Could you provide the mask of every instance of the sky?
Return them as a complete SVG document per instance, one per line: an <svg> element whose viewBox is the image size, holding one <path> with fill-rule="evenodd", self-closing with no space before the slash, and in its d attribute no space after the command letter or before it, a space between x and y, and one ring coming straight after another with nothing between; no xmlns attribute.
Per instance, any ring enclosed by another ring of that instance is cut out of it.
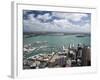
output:
<svg viewBox="0 0 100 80"><path fill-rule="evenodd" d="M27 10L23 10L23 31L26 32L35 32L37 31L42 32L46 31L47 32L68 32L72 33L74 32L78 33L76 32L86 33L90 33L91 23L91 15L90 13L86 13L70 12L61 12L47 11L43 11Z"/></svg>

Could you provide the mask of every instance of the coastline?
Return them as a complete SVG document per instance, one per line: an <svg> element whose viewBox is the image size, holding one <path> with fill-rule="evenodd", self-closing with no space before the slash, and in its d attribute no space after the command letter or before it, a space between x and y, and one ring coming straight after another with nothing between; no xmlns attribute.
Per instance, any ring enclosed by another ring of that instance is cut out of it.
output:
<svg viewBox="0 0 100 80"><path fill-rule="evenodd" d="M22 60L24 61L23 65L23 69L35 69L39 68L37 69L41 68L39 69L44 68L48 68L46 67L50 68L63 67L70 67L85 66L90 66L91 64L91 58L90 60L91 54L90 49L92 49L88 46L82 45L83 44L79 44L78 43L77 48L73 46L69 46L69 48L65 48L64 46L62 47L63 51L59 52L53 52L50 54L38 54Z"/></svg>

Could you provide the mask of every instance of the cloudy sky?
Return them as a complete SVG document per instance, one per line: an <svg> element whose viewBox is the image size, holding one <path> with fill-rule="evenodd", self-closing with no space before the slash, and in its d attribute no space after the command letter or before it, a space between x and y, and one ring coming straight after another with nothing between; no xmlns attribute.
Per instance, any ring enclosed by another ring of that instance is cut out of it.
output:
<svg viewBox="0 0 100 80"><path fill-rule="evenodd" d="M70 12L61 12L45 11L41 11L27 10L23 10L23 24L24 32L33 32L40 31L44 31L48 32L46 31L53 32L83 32L88 33L90 32L91 22L91 14L89 13L78 13L72 12L74 13Z"/></svg>

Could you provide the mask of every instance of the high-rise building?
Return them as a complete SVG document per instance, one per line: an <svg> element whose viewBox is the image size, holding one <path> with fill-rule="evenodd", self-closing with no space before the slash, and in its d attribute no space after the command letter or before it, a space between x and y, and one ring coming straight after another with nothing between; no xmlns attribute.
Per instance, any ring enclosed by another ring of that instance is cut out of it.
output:
<svg viewBox="0 0 100 80"><path fill-rule="evenodd" d="M90 47L84 47L82 50L82 66L90 66L91 64L91 51Z"/></svg>

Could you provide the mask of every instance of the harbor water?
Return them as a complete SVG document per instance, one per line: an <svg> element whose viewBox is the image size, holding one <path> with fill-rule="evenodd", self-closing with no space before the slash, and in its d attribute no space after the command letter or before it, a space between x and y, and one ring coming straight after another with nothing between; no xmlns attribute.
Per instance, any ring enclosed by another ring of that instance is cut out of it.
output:
<svg viewBox="0 0 100 80"><path fill-rule="evenodd" d="M63 46L67 48L68 48L70 44L73 45L74 43L74 47L78 47L76 46L80 43L83 44L87 46L91 46L91 39L90 35L86 36L79 36L79 37L76 35L42 35L34 36L34 35L29 37L25 37L29 35L24 35L23 38L23 47L24 45L33 44L32 47L36 47L37 49L32 51L30 54L27 54L27 57L34 56L32 55L47 53L48 54L52 52L52 51L56 52L57 51L61 51ZM34 44L37 43L41 43L44 42L43 44Z"/></svg>

